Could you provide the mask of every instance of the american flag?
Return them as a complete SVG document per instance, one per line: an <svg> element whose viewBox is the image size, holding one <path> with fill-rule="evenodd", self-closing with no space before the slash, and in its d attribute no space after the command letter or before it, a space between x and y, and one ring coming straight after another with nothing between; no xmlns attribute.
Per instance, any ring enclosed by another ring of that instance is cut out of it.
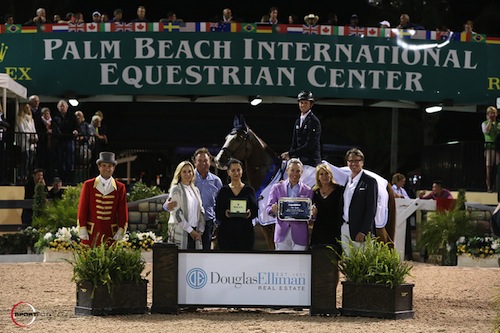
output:
<svg viewBox="0 0 500 333"><path fill-rule="evenodd" d="M68 26L68 31L71 32L85 32L85 23L69 23Z"/></svg>

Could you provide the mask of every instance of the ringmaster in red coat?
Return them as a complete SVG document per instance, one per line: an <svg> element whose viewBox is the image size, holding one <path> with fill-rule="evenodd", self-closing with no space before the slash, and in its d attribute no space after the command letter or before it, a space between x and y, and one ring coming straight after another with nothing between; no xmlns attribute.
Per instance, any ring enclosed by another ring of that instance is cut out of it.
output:
<svg viewBox="0 0 500 333"><path fill-rule="evenodd" d="M115 154L111 152L101 152L97 163L100 175L84 182L78 206L78 218L79 236L83 244L94 246L98 245L103 241L122 240L128 225L128 210L126 198L126 190L125 185L115 180L112 176L116 165Z"/></svg>

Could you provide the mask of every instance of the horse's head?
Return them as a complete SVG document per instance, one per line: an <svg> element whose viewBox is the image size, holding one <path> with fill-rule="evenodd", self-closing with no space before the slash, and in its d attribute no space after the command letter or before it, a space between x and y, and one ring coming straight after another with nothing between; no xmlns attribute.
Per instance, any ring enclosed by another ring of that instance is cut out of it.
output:
<svg viewBox="0 0 500 333"><path fill-rule="evenodd" d="M250 155L250 150L248 144L249 133L249 129L242 115L239 116L241 117L235 116L233 123L233 128L230 133L226 136L224 145L223 146L215 158L216 167L222 170L227 169L227 164L230 158L236 158L242 161L246 159Z"/></svg>

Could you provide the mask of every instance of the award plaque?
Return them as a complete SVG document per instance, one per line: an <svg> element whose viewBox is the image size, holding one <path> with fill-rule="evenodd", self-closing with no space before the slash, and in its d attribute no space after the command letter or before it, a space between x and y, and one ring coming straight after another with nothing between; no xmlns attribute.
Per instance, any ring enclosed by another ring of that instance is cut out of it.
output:
<svg viewBox="0 0 500 333"><path fill-rule="evenodd" d="M278 217L280 220L307 221L310 219L312 202L310 198L280 198L278 202Z"/></svg>
<svg viewBox="0 0 500 333"><path fill-rule="evenodd" d="M230 217L246 217L247 215L247 202L246 200L238 199L230 199L230 203L229 212Z"/></svg>

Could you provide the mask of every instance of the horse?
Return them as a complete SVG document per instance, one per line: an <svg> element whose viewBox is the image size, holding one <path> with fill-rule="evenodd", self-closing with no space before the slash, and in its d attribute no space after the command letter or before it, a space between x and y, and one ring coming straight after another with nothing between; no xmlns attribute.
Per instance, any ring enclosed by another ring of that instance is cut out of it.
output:
<svg viewBox="0 0 500 333"><path fill-rule="evenodd" d="M274 250L274 227L275 219L266 214L265 209L271 185L287 176L284 171L285 164L275 152L247 126L243 115L234 117L232 130L225 138L225 143L214 159L217 168L223 170L227 169L227 164L231 157L245 162L249 184L256 189L259 203L259 214L258 219L263 231L269 249ZM375 219L387 221L386 226L382 228L377 228L377 236L391 243L394 238L395 230L395 204L393 191L389 182L374 172L364 169L365 172L377 180L379 197L378 198L378 211ZM346 167L337 167L325 161L331 167L336 183L344 185L351 170ZM315 167L304 166L302 181L312 187L315 182Z"/></svg>

